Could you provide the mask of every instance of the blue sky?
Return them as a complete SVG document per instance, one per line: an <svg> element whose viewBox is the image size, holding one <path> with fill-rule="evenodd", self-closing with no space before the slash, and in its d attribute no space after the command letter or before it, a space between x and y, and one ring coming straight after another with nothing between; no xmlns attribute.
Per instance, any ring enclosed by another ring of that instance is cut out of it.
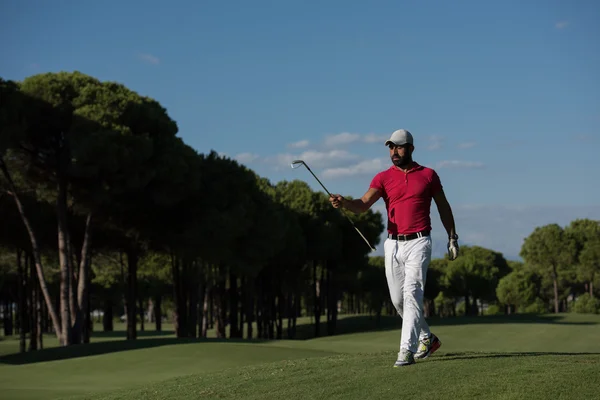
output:
<svg viewBox="0 0 600 400"><path fill-rule="evenodd" d="M161 102L179 125L179 136L202 153L214 150L236 159L272 181L300 179L321 190L308 171L289 169L290 160L303 157L330 190L359 198L367 189L374 174L390 165L385 138L398 128L410 129L415 138L415 160L438 171L456 216L461 243L476 244L502 251L507 258L517 258L522 240L537 226L555 222L564 225L576 218L600 218L600 161L597 153L600 119L600 3L592 0L566 1L441 1L404 2L396 1L187 1L105 2L20 0L0 4L0 30L3 51L0 60L0 77L18 80L45 71L78 70L104 80L118 81ZM439 256L446 245L443 228L433 205L434 255ZM383 210L381 200L375 207Z"/></svg>

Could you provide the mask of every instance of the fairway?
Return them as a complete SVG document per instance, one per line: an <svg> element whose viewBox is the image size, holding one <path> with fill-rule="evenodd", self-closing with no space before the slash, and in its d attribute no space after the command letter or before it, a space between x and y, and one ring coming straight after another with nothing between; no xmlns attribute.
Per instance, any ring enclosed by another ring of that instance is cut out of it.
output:
<svg viewBox="0 0 600 400"><path fill-rule="evenodd" d="M135 343L122 341L116 334L104 338L100 332L91 345L68 348L50 348L37 353L7 354L9 349L16 350L18 342L12 338L0 342L4 356L0 357L0 388L3 399L122 399L269 398L339 398L350 399L410 397L432 399L480 398L503 399L571 398L575 392L578 398L594 398L600 390L600 315L561 315L433 319L430 325L443 342L442 348L433 356L414 365L399 369L392 368L399 340L398 319L386 319L381 329L306 340L256 341L196 340L177 340L172 335L158 336L149 332ZM348 317L340 320L340 329L350 332L368 325L368 317Z"/></svg>

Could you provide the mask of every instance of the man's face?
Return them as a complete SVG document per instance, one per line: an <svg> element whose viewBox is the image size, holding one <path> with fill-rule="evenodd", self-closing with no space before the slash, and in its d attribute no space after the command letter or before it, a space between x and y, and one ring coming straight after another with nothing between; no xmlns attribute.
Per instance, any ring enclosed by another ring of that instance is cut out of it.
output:
<svg viewBox="0 0 600 400"><path fill-rule="evenodd" d="M412 161L412 153L414 149L413 145L408 144L402 145L398 145L391 143L388 146L390 150L390 157L394 165L398 167L404 167L409 165Z"/></svg>

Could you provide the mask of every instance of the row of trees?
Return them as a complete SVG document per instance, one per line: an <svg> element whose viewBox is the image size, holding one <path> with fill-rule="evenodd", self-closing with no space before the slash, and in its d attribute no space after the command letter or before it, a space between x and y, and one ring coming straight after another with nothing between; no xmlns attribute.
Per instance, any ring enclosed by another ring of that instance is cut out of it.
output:
<svg viewBox="0 0 600 400"><path fill-rule="evenodd" d="M16 260L16 282L21 327L33 318L24 313L29 300L30 310L42 308L40 322L45 314L62 345L89 341L90 313L90 288L94 283L105 296L105 315L111 315L116 290L121 292L127 323L127 339L136 339L137 306L142 302L139 280L142 276L157 313L166 290L171 290L175 327L178 337L203 335L206 330L206 316L209 310L219 336L225 336L225 326L229 324L231 337L240 337L245 321L251 337L254 321L260 337L282 337L284 317L288 319L288 335L293 336L295 323L302 307L310 307L317 323L326 308L329 331L334 333L337 316L334 305L344 291L350 290L358 270L368 265L368 249L337 211L331 208L325 195L311 190L304 182L281 182L275 185L232 160L215 154L199 154L176 136L178 127L159 103L112 82L104 82L78 72L39 74L20 82L0 81L2 101L0 147L1 190L0 237L5 263ZM371 212L351 218L371 242L376 243L383 228L380 214ZM3 284L4 304L10 304L13 285ZM119 260L119 274L110 274L110 260ZM18 296L28 290L36 295ZM142 259L149 265L140 271Z"/></svg>
<svg viewBox="0 0 600 400"><path fill-rule="evenodd" d="M536 228L523 242L520 254L523 261L506 261L501 254L476 246L462 249L460 258L453 262L443 259L433 260L428 277L426 296L431 305L437 306L437 315L480 315L485 305L487 314L522 312L526 313L565 312L570 311L600 313L600 301L597 297L597 289L600 282L600 221L588 219L576 219L564 228L556 224L550 224Z"/></svg>
<svg viewBox="0 0 600 400"><path fill-rule="evenodd" d="M104 82L78 72L34 75L19 83L0 80L0 292L5 334L21 333L21 350L26 350L25 333L29 333L31 350L42 346L42 332L54 332L63 345L89 342L93 310L102 310L104 330L113 330L113 319L125 315L128 339L134 340L147 319L154 320L158 331L164 318L173 322L178 337L203 337L213 327L219 337L229 337L295 338L297 317L310 315L314 322L314 335L320 335L321 317L326 323L326 334L335 334L338 312L353 313L395 314L388 298L382 257L368 257L369 249L322 192L314 192L302 181L272 183L232 160L213 153L199 154L177 137L177 125L159 103L112 82ZM565 229L553 224L537 229L525 240L522 251L523 263L507 262L499 252L475 246L461 246L461 257L450 263L446 258L433 260L426 282L426 311L428 315L481 315L484 304L501 312L550 311L567 311L568 300L585 293L593 299L599 275L598 221L578 220ZM379 212L350 216L371 243L377 244L384 227Z"/></svg>

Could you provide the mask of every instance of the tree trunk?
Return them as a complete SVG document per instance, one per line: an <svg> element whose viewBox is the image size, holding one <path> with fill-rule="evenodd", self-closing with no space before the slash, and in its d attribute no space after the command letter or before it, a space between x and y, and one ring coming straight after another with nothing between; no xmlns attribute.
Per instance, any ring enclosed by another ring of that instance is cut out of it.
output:
<svg viewBox="0 0 600 400"><path fill-rule="evenodd" d="M478 316L479 314L479 308L477 302L478 299L475 296L473 299L471 315Z"/></svg>
<svg viewBox="0 0 600 400"><path fill-rule="evenodd" d="M219 273L216 288L217 289L214 298L214 302L216 318L216 334L217 338L226 338L226 329L225 322L226 310L224 302L225 298L225 280L223 276L225 272L225 267L221 266Z"/></svg>
<svg viewBox="0 0 600 400"><path fill-rule="evenodd" d="M287 338L289 339L293 339L292 330L292 320L295 313L294 296L293 292L287 296Z"/></svg>
<svg viewBox="0 0 600 400"><path fill-rule="evenodd" d="M154 297L153 306L153 307L156 329L157 333L162 331L162 295L159 294Z"/></svg>
<svg viewBox="0 0 600 400"><path fill-rule="evenodd" d="M246 300L246 311L247 333L247 339L253 339L253 333L254 311L254 297L251 293L250 283L247 281Z"/></svg>
<svg viewBox="0 0 600 400"><path fill-rule="evenodd" d="M128 262L128 278L127 282L128 286L127 291L127 340L135 340L137 337L136 310L137 288L137 265L138 261L137 242L132 242L127 252Z"/></svg>
<svg viewBox="0 0 600 400"><path fill-rule="evenodd" d="M593 285L593 280L591 280L589 286L589 293L591 298L594 298Z"/></svg>
<svg viewBox="0 0 600 400"><path fill-rule="evenodd" d="M317 274L317 263L313 261L313 275L314 305L315 330L315 337L320 337L320 317L321 313L320 302L320 283Z"/></svg>
<svg viewBox="0 0 600 400"><path fill-rule="evenodd" d="M148 299L148 303L146 311L147 315L147 321L149 324L155 322L154 307L154 297L151 295Z"/></svg>
<svg viewBox="0 0 600 400"><path fill-rule="evenodd" d="M202 327L203 325L205 312L204 307L207 285L205 271L205 264L201 264L202 267L198 275L198 295L197 300L198 304L196 316L197 329L199 338L202 338Z"/></svg>
<svg viewBox="0 0 600 400"><path fill-rule="evenodd" d="M230 320L230 338L237 338L241 337L238 327L238 307L239 301L238 292L237 277L234 272L230 270L229 275L229 284L230 312L229 316Z"/></svg>
<svg viewBox="0 0 600 400"><path fill-rule="evenodd" d="M213 284L208 301L209 301L208 310L208 316L209 314L208 322L208 326L207 324L208 329L213 329L214 327L215 320L214 313L214 299L217 294L215 286L217 281L213 281Z"/></svg>
<svg viewBox="0 0 600 400"><path fill-rule="evenodd" d="M143 332L145 331L145 318L144 311L145 311L143 298L139 297L138 300L138 308L140 320L140 331Z"/></svg>
<svg viewBox="0 0 600 400"><path fill-rule="evenodd" d="M469 302L469 297L468 293L466 294L465 295L465 314L463 315L468 316L470 313L471 309L470 300Z"/></svg>
<svg viewBox="0 0 600 400"><path fill-rule="evenodd" d="M128 307L128 297L127 292L128 294L127 278L125 272L125 267L123 259L123 252L124 251L120 250L119 255L120 262L121 282L121 299L123 306L123 314L125 318L126 325L129 318Z"/></svg>
<svg viewBox="0 0 600 400"><path fill-rule="evenodd" d="M12 301L7 298L4 303L3 317L4 335L7 336L12 336L14 332L12 306Z"/></svg>
<svg viewBox="0 0 600 400"><path fill-rule="evenodd" d="M80 330L77 334L81 335L84 343L89 343L90 329L90 324L91 322L88 314L89 304L89 292L90 282L89 275L91 255L89 250L91 241L91 228L92 214L88 213L86 220L84 231L84 237L79 259L79 271L77 291L77 299L76 320L75 327Z"/></svg>
<svg viewBox="0 0 600 400"><path fill-rule="evenodd" d="M207 337L208 324L209 314L209 299L211 288L208 287L208 282L205 288L204 293L204 294L202 310L202 323L200 337L205 338Z"/></svg>
<svg viewBox="0 0 600 400"><path fill-rule="evenodd" d="M70 304L71 289L70 284L71 283L70 258L68 242L67 209L67 181L66 177L59 166L58 176L56 208L58 231L58 250L60 270L60 296L62 329L63 335L62 345L67 346L73 344L73 337L71 329L72 323Z"/></svg>
<svg viewBox="0 0 600 400"><path fill-rule="evenodd" d="M26 286L26 279L22 259L22 251L17 248L17 273L18 285L17 289L18 303L18 324L20 341L19 339L19 349L21 353L26 352L26 322L27 318L26 313L26 294L25 290Z"/></svg>
<svg viewBox="0 0 600 400"><path fill-rule="evenodd" d="M332 298L330 304L332 308L331 316L332 314L331 325L331 330L330 335L336 335L337 326L338 306L338 295L337 286L333 277L333 272L332 274L331 290L330 294ZM379 310L378 312L380 312L380 308Z"/></svg>
<svg viewBox="0 0 600 400"><path fill-rule="evenodd" d="M280 288L276 297L277 302L276 313L277 311L276 319L277 317L276 332L276 338L280 341L283 337L283 323L284 301L283 294Z"/></svg>
<svg viewBox="0 0 600 400"><path fill-rule="evenodd" d="M84 305L85 307L83 317L83 328L82 332L83 338L83 343L90 343L91 335L93 331L94 326L94 322L92 318L91 291L91 278L89 272L86 276L87 281L86 288L87 288L84 292ZM88 261L86 264L86 268L90 269L91 263L91 255L87 255Z"/></svg>
<svg viewBox="0 0 600 400"><path fill-rule="evenodd" d="M337 292L335 283L334 278L334 274L333 269L329 268L327 270L327 285L326 283L327 291L327 321L328 335L335 335L337 319Z"/></svg>
<svg viewBox="0 0 600 400"><path fill-rule="evenodd" d="M554 301L554 303L555 313L559 313L560 309L559 308L559 304L558 285L558 281L557 277L556 268L554 268L553 275L552 274L553 280Z"/></svg>
<svg viewBox="0 0 600 400"><path fill-rule="evenodd" d="M37 320L36 318L37 325L36 329L37 335L38 349L43 349L43 336L44 330L43 321L44 317L43 312L43 306L41 296L41 292L36 276L36 284L34 284L34 288L36 293L36 310ZM35 276L35 272L33 270L35 267L35 263L32 258L32 276Z"/></svg>
<svg viewBox="0 0 600 400"><path fill-rule="evenodd" d="M38 301L36 287L37 287L35 277L35 265L31 257L27 256L29 271L29 279L28 290L30 294L29 298L30 330L30 341L29 350L31 351L39 349L38 342L39 316L38 313Z"/></svg>
<svg viewBox="0 0 600 400"><path fill-rule="evenodd" d="M256 300L256 308L255 312L257 325L257 338L263 338L263 326L262 322L264 317L264 309L263 305L264 301L264 294L262 286L262 277L256 280L255 285L256 290L255 290L257 302Z"/></svg>
<svg viewBox="0 0 600 400"><path fill-rule="evenodd" d="M71 333L71 344L81 344L81 311L78 303L77 302L77 271L75 270L76 262L73 260L74 256L74 252L69 230L67 230L67 236L66 241L68 257L67 261L69 273L69 307L72 326L70 327Z"/></svg>
<svg viewBox="0 0 600 400"><path fill-rule="evenodd" d="M199 274L197 265L193 265L193 269L192 274L194 278L189 281L187 287L188 287L189 297L188 295L189 300L187 321L187 325L188 337L195 338L197 337L197 330L198 304L198 298L199 286L197 278Z"/></svg>
<svg viewBox="0 0 600 400"><path fill-rule="evenodd" d="M173 323L176 337L182 337L181 330L181 315L182 311L181 298L181 288L179 262L178 258L175 255L171 254L171 260L172 274L174 297L175 308L173 312Z"/></svg>
<svg viewBox="0 0 600 400"><path fill-rule="evenodd" d="M111 332L114 330L113 321L113 305L112 300L108 297L107 297L104 302L103 323L103 330L106 332Z"/></svg>
<svg viewBox="0 0 600 400"><path fill-rule="evenodd" d="M275 339L275 322L277 315L277 310L275 302L275 290L272 284L268 293L269 313L269 339L271 340Z"/></svg>
<svg viewBox="0 0 600 400"><path fill-rule="evenodd" d="M246 285L247 279L243 278L240 279L239 300L239 321L237 330L240 338L244 338L244 329L246 314L246 304L247 298L246 293L247 289Z"/></svg>
<svg viewBox="0 0 600 400"><path fill-rule="evenodd" d="M293 316L292 329L292 337L294 338L296 337L297 325L297 317L302 315L302 298L301 293L297 292L295 298L294 303L295 301L295 312Z"/></svg>
<svg viewBox="0 0 600 400"><path fill-rule="evenodd" d="M330 268L327 268L323 275L323 283L325 288L324 301L327 335L331 335L331 327L332 313L331 300L332 296L331 289L331 283ZM369 312L370 315L370 309Z"/></svg>
<svg viewBox="0 0 600 400"><path fill-rule="evenodd" d="M63 334L61 330L61 323L49 293L45 277L39 249L36 236L28 218L27 217L22 203L17 193L16 186L1 155L0 156L0 167L8 183L10 191L9 193L13 198L19 212L20 217L24 224L28 234L32 248L32 253L35 261L38 278L50 318L51 318L55 333L60 343L63 343Z"/></svg>

